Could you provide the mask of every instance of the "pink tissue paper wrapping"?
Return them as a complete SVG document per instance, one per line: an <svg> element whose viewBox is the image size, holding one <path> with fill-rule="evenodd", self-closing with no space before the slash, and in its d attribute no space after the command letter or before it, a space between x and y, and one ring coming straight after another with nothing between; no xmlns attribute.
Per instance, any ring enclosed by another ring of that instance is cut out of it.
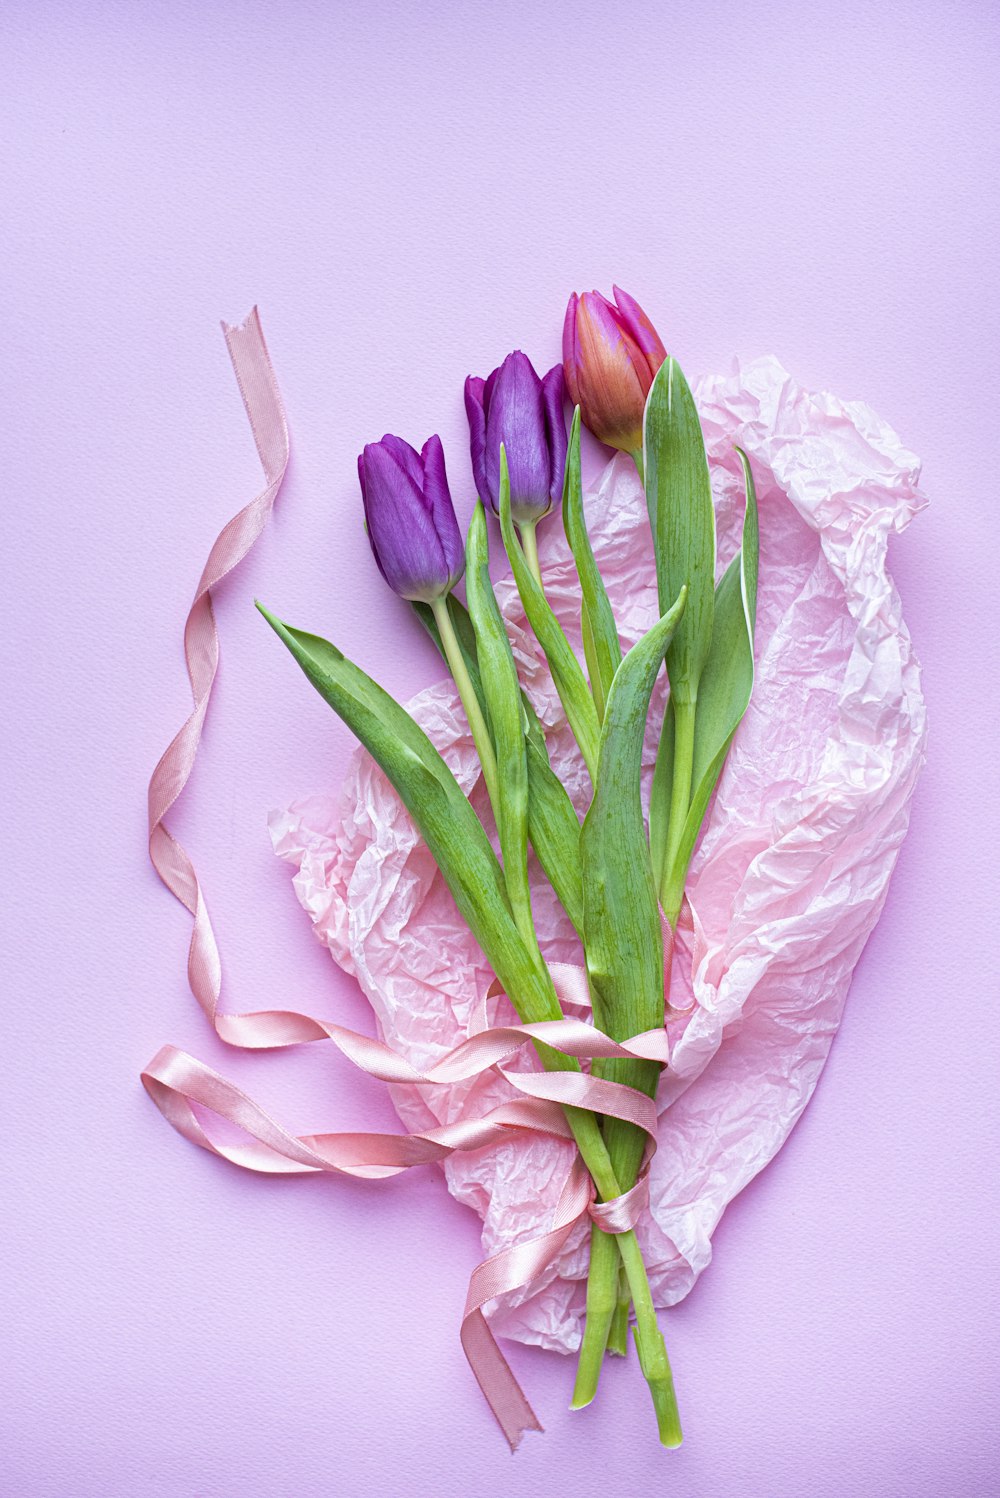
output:
<svg viewBox="0 0 1000 1498"><path fill-rule="evenodd" d="M732 748L691 869L672 982L671 1055L659 1092L660 1144L651 1170L651 1207L638 1229L656 1301L666 1307L685 1296L711 1258L711 1235L727 1204L777 1153L812 1093L840 1020L853 968L879 915L907 821L926 738L918 668L886 565L887 542L922 506L918 461L869 407L800 388L774 358L762 358L701 382L696 391L712 468L721 570L737 549L744 500L734 443L748 451L761 511L761 565L754 697ZM317 794L271 816L274 850L296 867L295 888L318 937L365 991L385 1040L418 1067L433 1061L464 1036L492 976L408 815L377 765L359 749L340 794ZM539 1137L449 1159L444 1167L450 1193L479 1212L486 1254L544 1231L566 1176L571 1145ZM590 532L626 647L647 629L656 615L655 579L645 501L631 460L617 455L585 502ZM568 1352L579 1343L588 1253L588 1232L582 1223L555 1264L527 1291L498 1303L490 1319L497 1333ZM583 813L587 778L512 582L497 585L522 677L545 725L553 763ZM408 705L481 811L484 797L474 749L455 690L449 680L422 692ZM493 1073L455 1087L394 1086L393 1103L410 1131L449 1122L516 1094ZM558 515L539 528L547 596L579 653L578 603L571 559ZM552 960L581 961L579 943L538 868L531 869L542 948ZM666 684L655 698L644 757L647 795ZM514 1016L506 998L490 1003L489 1019Z"/></svg>

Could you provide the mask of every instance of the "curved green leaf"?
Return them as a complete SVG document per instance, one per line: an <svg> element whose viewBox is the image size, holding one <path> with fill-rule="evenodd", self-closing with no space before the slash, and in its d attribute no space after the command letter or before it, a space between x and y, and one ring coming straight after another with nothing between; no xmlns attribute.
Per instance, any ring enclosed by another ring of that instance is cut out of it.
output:
<svg viewBox="0 0 1000 1498"><path fill-rule="evenodd" d="M758 517L754 483L747 455L737 448L743 470L746 504L741 547L717 587L712 647L702 673L697 700L690 804L676 856L660 882L663 906L672 923L679 910L688 867L703 820L733 738L750 702L754 678L754 633L756 618L759 540ZM666 757L662 772L658 756L656 776L670 772Z"/></svg>
<svg viewBox="0 0 1000 1498"><path fill-rule="evenodd" d="M583 507L580 450L580 409L577 405L574 414L568 444L562 507L565 532L575 561L582 593L581 612L582 634L593 696L599 720L603 719L610 687L622 657L621 647L612 609L589 539Z"/></svg>
<svg viewBox="0 0 1000 1498"><path fill-rule="evenodd" d="M546 657L555 686L592 779L596 775L599 750L600 724L585 676L567 639L539 584L528 566L515 531L511 513L506 458L501 446L500 521L504 544L528 621Z"/></svg>
<svg viewBox="0 0 1000 1498"><path fill-rule="evenodd" d="M660 609L663 613L684 584L688 589L688 603L667 654L667 669L675 701L694 701L711 644L713 629L715 573L715 522L709 471L700 421L692 393L677 361L667 356L654 379L647 400L644 417L644 466L646 495L653 537Z"/></svg>
<svg viewBox="0 0 1000 1498"><path fill-rule="evenodd" d="M641 802L640 787L643 741L651 693L666 650L684 613L686 596L683 588L675 604L624 657L611 687L602 733L599 767L592 804L584 821L581 842L583 860L585 949L595 1024L618 1040L664 1024L664 968L662 927ZM604 1128L610 1156L623 1190L634 1184L644 1145L642 1130L609 1117ZM661 1068L654 1062L616 1060L594 1065L597 1073L636 1087L654 1097Z"/></svg>
<svg viewBox="0 0 1000 1498"><path fill-rule="evenodd" d="M625 656L613 682L601 738L600 762L592 803L584 820L581 838L584 874L585 934L595 1020L606 1033L621 1039L662 1021L664 1001L662 931L641 803L640 784L643 742L650 696L666 650L684 612L686 597L683 588L677 601Z"/></svg>
<svg viewBox="0 0 1000 1498"><path fill-rule="evenodd" d="M580 825L575 808L564 786L551 767L542 726L527 696L521 692L526 721L526 748L529 784L528 831L532 846L551 885L578 935L583 938L583 892L580 844Z"/></svg>
<svg viewBox="0 0 1000 1498"><path fill-rule="evenodd" d="M459 910L522 1018L527 1021L560 1018L561 1010L547 970L527 949L514 922L502 871L482 825L442 757L404 708L328 641L287 626L258 603L259 610L294 657L310 681L384 770L419 828L454 897Z"/></svg>

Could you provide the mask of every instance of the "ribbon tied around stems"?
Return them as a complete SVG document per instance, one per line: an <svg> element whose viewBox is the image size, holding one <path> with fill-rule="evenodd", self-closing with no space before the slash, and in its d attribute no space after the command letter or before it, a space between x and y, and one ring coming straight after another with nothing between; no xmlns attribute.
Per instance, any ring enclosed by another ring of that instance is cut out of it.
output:
<svg viewBox="0 0 1000 1498"><path fill-rule="evenodd" d="M478 1009L472 1033L422 1072L383 1042L299 1010L282 1009L240 1013L220 1013L221 957L193 862L166 827L164 819L192 774L220 656L210 592L248 553L266 525L288 466L289 440L283 406L256 307L241 325L222 327L265 477L265 489L223 528L211 550L185 624L183 648L194 702L191 714L160 759L149 785L149 852L161 880L194 917L187 967L190 989L222 1041L248 1049L276 1048L327 1038L361 1070L386 1082L450 1085L495 1069L520 1095L483 1115L413 1134L348 1132L293 1136L232 1082L172 1045L164 1046L141 1073L146 1091L168 1122L191 1142L239 1166L266 1173L328 1173L383 1180L415 1166L442 1161L457 1150L480 1150L528 1130L572 1142L562 1108L572 1106L627 1120L647 1133L646 1157L636 1186L612 1201L598 1203L590 1175L576 1154L549 1228L542 1234L504 1249L478 1265L472 1273L461 1328L462 1346L483 1392L513 1451L525 1430L542 1428L487 1325L482 1307L499 1296L531 1284L558 1255L578 1222L589 1214L606 1233L631 1231L649 1203L648 1165L657 1142L655 1102L633 1088L579 1072L514 1072L505 1063L536 1041L583 1062L599 1058L636 1058L668 1064L666 1030L650 1031L619 1043L581 1019L485 1025L485 1000L501 991L494 982ZM585 971L569 964L550 965L560 1002L589 1007ZM236 1143L217 1134L212 1117L238 1127L246 1139Z"/></svg>

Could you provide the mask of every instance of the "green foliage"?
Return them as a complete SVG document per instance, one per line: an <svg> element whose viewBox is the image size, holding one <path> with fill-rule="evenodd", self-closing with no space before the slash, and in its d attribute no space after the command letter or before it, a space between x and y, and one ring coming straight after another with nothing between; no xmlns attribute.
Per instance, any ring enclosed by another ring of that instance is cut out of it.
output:
<svg viewBox="0 0 1000 1498"><path fill-rule="evenodd" d="M662 902L669 915L679 910L687 869L703 820L733 738L750 702L754 677L753 641L756 617L759 537L755 486L746 453L737 448L743 470L746 504L741 546L716 589L713 640L700 677L694 728L691 785L688 807L668 860L668 827L664 817L655 813L667 806L674 767L674 713L668 709L655 770L650 829L653 864L658 873Z"/></svg>
<svg viewBox="0 0 1000 1498"><path fill-rule="evenodd" d="M482 825L442 757L404 708L328 641L286 625L258 604L259 609L316 689L376 760L396 789L421 832L454 897L459 910L524 1021L560 1018L559 1004L547 970L527 948L514 921L503 873Z"/></svg>
<svg viewBox="0 0 1000 1498"><path fill-rule="evenodd" d="M527 619L546 657L554 683L570 725L592 778L596 775L599 750L600 722L584 673L541 587L528 566L515 531L510 509L509 492L501 483L500 517L503 540ZM501 447L501 471L506 473L506 459Z"/></svg>
<svg viewBox="0 0 1000 1498"><path fill-rule="evenodd" d="M685 613L686 594L683 587L675 604L625 656L612 683L602 732L599 768L592 804L583 824L584 918L586 958L595 1022L616 1040L664 1025L664 978L663 933L640 796L642 748L651 692L666 651ZM619 1120L608 1119L604 1130L613 1165L624 1190L634 1184L644 1143L641 1131ZM655 1095L660 1069L656 1063L615 1059L595 1066L598 1073Z"/></svg>
<svg viewBox="0 0 1000 1498"><path fill-rule="evenodd" d="M583 507L580 450L580 407L574 413L569 439L565 474L562 511L565 531L574 558L581 587L581 624L591 688L599 719L603 720L608 695L622 656L617 629L608 596L590 544Z"/></svg>
<svg viewBox="0 0 1000 1498"><path fill-rule="evenodd" d="M525 735L525 721L517 672L506 630L493 590L489 572L489 547L485 513L482 504L477 501L468 532L466 548L466 584L469 612L475 630L476 652L482 689L488 708L490 730L497 762L499 794L494 809L501 849L506 884L516 924L527 947L538 950L532 915L527 867L529 787Z"/></svg>
<svg viewBox="0 0 1000 1498"><path fill-rule="evenodd" d="M578 934L583 933L583 896L579 846L580 826L575 809L562 783L551 767L542 726L527 695L521 690L520 696L524 722L529 793L528 798L528 837L545 874ZM466 661L467 667L488 722L489 712L480 677L474 629L468 612L453 593L448 600L449 612ZM433 613L427 604L415 603L413 609L443 656L444 652Z"/></svg>
<svg viewBox="0 0 1000 1498"><path fill-rule="evenodd" d="M660 367L649 392L644 416L644 465L646 494L653 536L660 609L662 614L684 585L688 588L688 603L667 655L667 671L675 701L695 699L702 670L712 642L715 574L715 522L709 471L700 422L691 390L677 362L669 356Z"/></svg>

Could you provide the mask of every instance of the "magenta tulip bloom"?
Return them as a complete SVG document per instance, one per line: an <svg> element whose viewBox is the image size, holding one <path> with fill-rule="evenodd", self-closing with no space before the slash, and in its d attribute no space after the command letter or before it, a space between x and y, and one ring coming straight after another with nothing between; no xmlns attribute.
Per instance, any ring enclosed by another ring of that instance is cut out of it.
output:
<svg viewBox="0 0 1000 1498"><path fill-rule="evenodd" d="M420 453L400 438L386 434L379 443L368 444L357 460L368 536L377 565L388 585L404 599L431 603L449 593L461 577L465 566L464 548L448 486L441 440L435 435L428 439Z"/></svg>
<svg viewBox="0 0 1000 1498"><path fill-rule="evenodd" d="M582 421L602 442L633 454L641 453L643 412L647 395L655 375L667 353L656 330L637 302L617 287L613 287L614 305L597 291L570 296L563 329L563 354L566 385L572 403L580 406Z"/></svg>
<svg viewBox="0 0 1000 1498"><path fill-rule="evenodd" d="M504 445L509 473L512 518L520 525L533 525L561 499L567 447L563 371L558 364L540 379L526 355L516 350L485 380L470 376L465 383L465 400L469 426L473 473L479 497L499 514L500 445Z"/></svg>

